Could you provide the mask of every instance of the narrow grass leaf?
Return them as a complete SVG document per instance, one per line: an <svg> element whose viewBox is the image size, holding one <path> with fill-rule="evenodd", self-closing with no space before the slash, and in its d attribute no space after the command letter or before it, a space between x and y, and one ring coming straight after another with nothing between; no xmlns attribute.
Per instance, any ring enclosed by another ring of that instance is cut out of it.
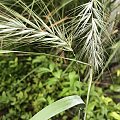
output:
<svg viewBox="0 0 120 120"><path fill-rule="evenodd" d="M55 102L50 105L49 105L43 109L31 118L30 120L47 120L52 117L70 108L80 104L81 105L84 105L84 103L80 97L76 95L72 96L71 96L63 98ZM80 106L82 107L84 106Z"/></svg>

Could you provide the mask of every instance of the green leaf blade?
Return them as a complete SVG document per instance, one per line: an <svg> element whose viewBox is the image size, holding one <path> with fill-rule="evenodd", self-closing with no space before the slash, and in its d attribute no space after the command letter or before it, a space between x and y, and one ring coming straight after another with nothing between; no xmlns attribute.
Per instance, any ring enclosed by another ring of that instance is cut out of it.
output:
<svg viewBox="0 0 120 120"><path fill-rule="evenodd" d="M56 115L56 114L60 114L59 113L64 111L70 108L80 104L82 108L84 106L84 102L83 101L80 97L81 96L75 95L72 96L69 96L61 99L55 102L50 105L49 105L33 116L30 120L47 120L52 117Z"/></svg>

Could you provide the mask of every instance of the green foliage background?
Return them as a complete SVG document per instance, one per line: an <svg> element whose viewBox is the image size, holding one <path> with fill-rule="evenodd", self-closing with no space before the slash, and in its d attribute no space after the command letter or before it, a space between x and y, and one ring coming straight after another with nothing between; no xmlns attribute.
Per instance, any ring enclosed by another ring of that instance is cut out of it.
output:
<svg viewBox="0 0 120 120"><path fill-rule="evenodd" d="M0 119L3 120L29 120L33 115L46 106L59 99L65 96L77 94L81 96L85 101L87 94L88 83L84 82L79 82L79 78L78 76L76 64L73 64L69 66L70 62L66 61L63 61L62 59L47 57L43 55L34 57L24 56L23 58L22 54L18 55L12 54L13 55L5 56L0 58L0 83L1 81L0 88ZM91 89L90 96L90 101L88 107L87 114L88 112L87 118L90 120L115 120L115 118L119 120L120 115L120 103L116 103L112 101L112 96L106 97L105 92L106 91L101 88L93 85ZM53 118L51 119L60 120L77 120L78 113L79 107L77 107L60 114L60 115ZM82 73L84 74L86 65L82 65L78 67L80 67L81 76L82 78ZM112 87L111 91L116 90L111 86ZM119 92L119 88L118 91L116 92ZM108 87L107 90L109 89Z"/></svg>

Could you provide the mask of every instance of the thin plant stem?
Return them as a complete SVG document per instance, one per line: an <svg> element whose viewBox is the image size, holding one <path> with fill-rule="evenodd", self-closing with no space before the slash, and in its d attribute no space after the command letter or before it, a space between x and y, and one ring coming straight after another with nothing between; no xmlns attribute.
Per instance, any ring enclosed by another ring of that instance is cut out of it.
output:
<svg viewBox="0 0 120 120"><path fill-rule="evenodd" d="M16 51L2 50L0 50L1 55L2 54L11 53L19 53L33 55L42 55L51 56L51 57L63 59L76 62L82 64L90 66L92 65L89 64L75 59L62 57L63 56L58 56L50 54L42 53L30 52Z"/></svg>
<svg viewBox="0 0 120 120"><path fill-rule="evenodd" d="M71 61L71 62L64 71L63 74L65 74L72 65L74 62L75 61Z"/></svg>
<svg viewBox="0 0 120 120"><path fill-rule="evenodd" d="M87 96L86 105L85 111L84 120L86 120L87 112L88 105L90 96L90 92L93 78L93 68L91 66L89 71L90 73L89 83Z"/></svg>

